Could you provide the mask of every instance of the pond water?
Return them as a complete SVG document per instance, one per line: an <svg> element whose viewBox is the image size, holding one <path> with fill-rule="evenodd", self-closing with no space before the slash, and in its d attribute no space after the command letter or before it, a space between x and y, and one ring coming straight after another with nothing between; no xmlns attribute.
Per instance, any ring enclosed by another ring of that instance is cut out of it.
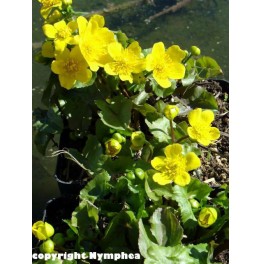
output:
<svg viewBox="0 0 261 264"><path fill-rule="evenodd" d="M167 47L173 44L178 44L183 49L189 49L192 44L200 47L202 54L213 57L220 65L224 73L223 79L229 79L228 63L229 39L229 0L193 0L183 8L174 13L168 13L153 20L149 23L145 22L147 18L160 11L165 7L175 4L176 0L154 0L155 6L146 4L144 0L142 4L135 5L119 11L104 13L106 24L111 30L117 30L121 29L126 35L139 41L141 47L146 48L152 47L155 42L159 41L163 41ZM34 144L32 144L33 150L33 175L32 196L33 206L33 221L41 219L43 210L47 201L52 198L59 196L59 191L56 182L53 177L56 163L56 158L44 157L38 153ZM32 96L32 108L43 107L41 103L41 95L49 75L50 71L49 67L37 63L33 61L32 66L33 89ZM118 0L103 1L103 0L90 1L74 0L73 3L74 10L89 12L96 10L102 10L110 8L114 5L135 2L135 0L126 1ZM32 9L33 29L32 27L33 39L33 55L40 44L40 42L44 40L44 36L41 30L42 22L39 14L40 6L39 1L33 0ZM51 144L46 154L48 156L53 150Z"/></svg>

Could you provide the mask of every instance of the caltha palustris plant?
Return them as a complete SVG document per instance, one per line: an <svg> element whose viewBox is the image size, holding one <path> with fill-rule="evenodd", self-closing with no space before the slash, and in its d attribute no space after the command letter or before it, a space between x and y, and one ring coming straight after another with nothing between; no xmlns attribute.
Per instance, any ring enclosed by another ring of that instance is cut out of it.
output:
<svg viewBox="0 0 261 264"><path fill-rule="evenodd" d="M47 109L37 108L34 112L35 144L44 155L49 142L65 131L69 131L70 141L82 139L80 147L66 147L53 154L63 154L69 159L73 159L84 171L77 176L85 179L85 186L79 194L80 202L66 223L76 237L69 247L53 247L47 252L76 252L89 254L89 252L135 254L135 263L209 263L213 261L213 251L227 240L228 228L228 186L222 185L213 197L213 188L191 175L201 166L200 146L207 148L220 137L220 130L212 125L218 108L215 97L204 88L203 81L223 73L215 60L207 56L202 56L199 48L193 45L190 51L184 50L177 45L166 47L162 41L153 44L152 48L143 49L138 41L128 38L122 31L114 31L106 27L104 17L98 14L87 17L76 15L71 6L71 1L56 1L39 0L44 21L42 29L46 38L36 56L37 61L46 64L50 69L50 77L43 93L42 101ZM37 234L36 223L32 231Z"/></svg>

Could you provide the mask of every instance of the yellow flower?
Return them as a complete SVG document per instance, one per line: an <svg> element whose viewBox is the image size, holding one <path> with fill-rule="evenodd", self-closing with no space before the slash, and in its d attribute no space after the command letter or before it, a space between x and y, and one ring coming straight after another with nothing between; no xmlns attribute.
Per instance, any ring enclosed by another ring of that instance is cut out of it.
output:
<svg viewBox="0 0 261 264"><path fill-rule="evenodd" d="M53 24L57 22L61 19L62 15L62 13L58 10L57 9L55 10L49 14L49 15L45 22L49 24Z"/></svg>
<svg viewBox="0 0 261 264"><path fill-rule="evenodd" d="M82 53L85 59L90 67L92 71L97 71L100 67L104 67L105 64L112 61L112 60L108 52L108 45L113 42L116 42L113 32L108 29L109 28L104 27L104 18L99 15L95 15L88 21L83 17L77 17L77 21L79 29L79 46Z"/></svg>
<svg viewBox="0 0 261 264"><path fill-rule="evenodd" d="M217 212L215 208L211 207L204 207L200 212L198 219L198 224L202 227L206 228L215 223L217 219Z"/></svg>
<svg viewBox="0 0 261 264"><path fill-rule="evenodd" d="M116 139L112 138L110 139L109 140L105 142L106 154L111 156L113 157L117 155L121 150L122 146L121 145Z"/></svg>
<svg viewBox="0 0 261 264"><path fill-rule="evenodd" d="M53 226L46 222L41 221L37 221L37 222L33 224L32 229L32 231L36 238L38 238L40 240L45 240L54 235L54 230Z"/></svg>
<svg viewBox="0 0 261 264"><path fill-rule="evenodd" d="M179 114L179 108L175 105L167 105L164 110L164 114L167 119L172 120Z"/></svg>
<svg viewBox="0 0 261 264"><path fill-rule="evenodd" d="M170 87L171 83L169 79L182 79L185 74L185 66L181 62L186 55L185 51L181 50L179 46L175 45L169 47L165 52L165 45L161 42L153 44L152 53L146 56L146 71L153 71L153 77L161 87L166 88Z"/></svg>
<svg viewBox="0 0 261 264"><path fill-rule="evenodd" d="M52 58L54 58L54 49L53 42L49 41L47 41L43 43L41 52L43 57Z"/></svg>
<svg viewBox="0 0 261 264"><path fill-rule="evenodd" d="M152 167L159 172L156 172L153 176L154 181L161 185L165 185L171 183L172 181L176 184L180 186L184 186L190 183L190 176L188 172L189 171L196 169L201 165L200 159L196 155L194 152L190 152L185 155L182 154L182 145L178 144L173 144L166 147L164 151L166 157L162 156L155 157L151 162Z"/></svg>
<svg viewBox="0 0 261 264"><path fill-rule="evenodd" d="M141 49L138 42L134 40L125 50L123 47L121 43L115 42L108 45L108 50L109 54L113 59L114 61L106 64L104 68L107 74L112 75L119 75L119 78L123 81L128 81L133 84L133 78L132 73L138 73L142 72L145 68L144 59L141 58Z"/></svg>
<svg viewBox="0 0 261 264"><path fill-rule="evenodd" d="M46 19L50 13L52 9L52 8L56 7L61 8L62 4L62 0L38 0L42 5L41 10L40 8L40 13L44 19Z"/></svg>
<svg viewBox="0 0 261 264"><path fill-rule="evenodd" d="M56 56L56 60L52 61L51 68L53 72L59 75L59 79L61 86L67 89L71 89L76 82L77 80L84 83L88 82L91 79L92 75L91 71L87 68L88 66L81 53L78 46L75 46L70 52L69 49L65 48L65 50L61 53Z"/></svg>
<svg viewBox="0 0 261 264"><path fill-rule="evenodd" d="M77 28L77 22L75 21L70 21L67 25L64 20L61 20L53 25L49 24L45 24L43 27L43 31L46 36L50 39L54 39L55 49L56 51L61 52L66 48L67 44L73 45L77 43L73 35L73 33Z"/></svg>
<svg viewBox="0 0 261 264"><path fill-rule="evenodd" d="M212 111L210 110L204 110L203 112L201 108L199 108L192 110L188 115L188 120L191 127L188 127L187 130L189 137L197 141L204 146L208 146L212 141L217 140L220 136L220 132L217 127L212 127L211 124L214 119L214 115Z"/></svg>

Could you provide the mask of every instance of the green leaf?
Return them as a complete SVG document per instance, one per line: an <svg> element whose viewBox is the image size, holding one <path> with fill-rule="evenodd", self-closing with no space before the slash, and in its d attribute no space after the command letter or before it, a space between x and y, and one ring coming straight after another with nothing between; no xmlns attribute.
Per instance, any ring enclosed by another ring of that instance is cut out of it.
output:
<svg viewBox="0 0 261 264"><path fill-rule="evenodd" d="M149 114L145 120L145 122L149 128L150 131L153 135L158 141L159 142L165 142L169 143L171 139L169 130L170 128L170 122L165 116L158 118L153 114ZM157 119L154 118L156 117Z"/></svg>
<svg viewBox="0 0 261 264"><path fill-rule="evenodd" d="M51 260L52 259L48 260L44 263L49 264L63 264L63 260L59 259Z"/></svg>
<svg viewBox="0 0 261 264"><path fill-rule="evenodd" d="M223 73L220 67L216 61L212 58L207 56L204 56L196 60L196 67L198 68L199 76L202 78L207 78L214 77Z"/></svg>
<svg viewBox="0 0 261 264"><path fill-rule="evenodd" d="M209 253L209 246L206 242L205 244L189 245L187 246L190 251L190 256L194 258L195 264L209 264L213 262L210 262L209 256L208 251Z"/></svg>
<svg viewBox="0 0 261 264"><path fill-rule="evenodd" d="M213 189L206 184L197 179L193 178L192 178L190 183L186 187L187 195L188 199L196 198L197 200L201 201L202 199L206 199L209 195Z"/></svg>
<svg viewBox="0 0 261 264"><path fill-rule="evenodd" d="M149 174L145 181L145 190L148 196L148 197L154 201L160 201L162 197L165 197L167 199L168 199L173 196L172 195L173 193L171 185L160 185L152 180L152 173L146 173Z"/></svg>
<svg viewBox="0 0 261 264"><path fill-rule="evenodd" d="M174 135L177 140L182 139L180 138L184 137L188 135L187 132L188 124L184 121L181 122L177 124L176 125L176 126L174 130ZM182 142L184 142L183 140Z"/></svg>
<svg viewBox="0 0 261 264"><path fill-rule="evenodd" d="M149 97L149 94L144 91L140 92L139 94L132 97L130 98L132 99L134 104L139 105L140 105L144 104Z"/></svg>
<svg viewBox="0 0 261 264"><path fill-rule="evenodd" d="M175 80L171 80L171 87L167 88L162 88L155 80L151 78L150 80L151 80L152 89L155 94L159 97L164 98L174 93L174 92L176 88L176 82Z"/></svg>
<svg viewBox="0 0 261 264"><path fill-rule="evenodd" d="M177 245L173 247L167 246L169 247L164 247L156 244L150 240L148 236L142 221L140 218L139 225L139 238L138 242L139 248L141 254L145 259L144 264L178 264L182 263L191 264L195 264L194 260L193 258L189 256L189 250L185 247L182 245Z"/></svg>
<svg viewBox="0 0 261 264"><path fill-rule="evenodd" d="M38 151L43 155L45 155L46 151L46 149L50 140L52 137L52 135L51 134L47 134L43 132L39 132L35 135L34 140L34 142Z"/></svg>
<svg viewBox="0 0 261 264"><path fill-rule="evenodd" d="M183 230L179 223L179 222L175 215L174 210L173 208L169 207L165 208L160 208L156 209L149 221L151 224L151 231L160 246L174 246L180 244L183 236Z"/></svg>
<svg viewBox="0 0 261 264"><path fill-rule="evenodd" d="M41 101L45 106L49 107L50 103L50 102L52 91L53 88L57 78L57 77L58 76L53 73L51 73L47 84L46 87L43 92L42 96Z"/></svg>
<svg viewBox="0 0 261 264"><path fill-rule="evenodd" d="M191 85L194 81L196 76L196 72L195 69L190 70L188 73L186 70L186 74L185 76L181 81L181 82L183 86L187 86Z"/></svg>
<svg viewBox="0 0 261 264"><path fill-rule="evenodd" d="M184 98L188 98L190 102L190 105L194 108L198 107L203 108L209 109L218 110L218 107L217 102L213 94L208 92L204 87L198 86L193 86L192 88L188 89L186 93L184 94Z"/></svg>
<svg viewBox="0 0 261 264"><path fill-rule="evenodd" d="M134 107L133 108L138 111L144 116L148 116L146 115L150 113L155 113L158 111L154 108L156 107L154 107L149 104L145 103L142 105L134 105Z"/></svg>
<svg viewBox="0 0 261 264"><path fill-rule="evenodd" d="M103 250L103 251L112 253L117 252L137 252L138 232L138 226L136 218L132 211L122 211L113 218L106 229L104 237L102 239L100 244Z"/></svg>
<svg viewBox="0 0 261 264"><path fill-rule="evenodd" d="M104 124L112 128L119 130L123 130L127 129L131 119L131 114L132 104L131 100L128 99L123 96L119 96L112 98L112 99L110 103L108 103L102 100L98 100L95 102L97 106L101 109L101 113L98 113L102 120Z"/></svg>
<svg viewBox="0 0 261 264"><path fill-rule="evenodd" d="M181 213L181 217L182 221L184 224L184 228L188 230L194 230L197 225L197 220L195 217L188 199L186 188L176 185L173 188L173 194L172 199L178 202Z"/></svg>
<svg viewBox="0 0 261 264"><path fill-rule="evenodd" d="M101 156L103 153L103 149L101 145L96 136L89 134L88 137L87 141L83 149L82 153L85 159L85 164L86 164L88 169L89 169L93 172L97 171L101 164L100 165L101 160Z"/></svg>

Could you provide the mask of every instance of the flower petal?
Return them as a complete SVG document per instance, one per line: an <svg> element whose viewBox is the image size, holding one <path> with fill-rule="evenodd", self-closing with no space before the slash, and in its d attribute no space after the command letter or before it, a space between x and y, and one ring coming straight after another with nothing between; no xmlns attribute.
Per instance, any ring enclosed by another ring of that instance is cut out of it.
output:
<svg viewBox="0 0 261 264"><path fill-rule="evenodd" d="M214 113L210 110L204 110L203 112L202 110L201 117L202 121L209 125L211 124L211 123L214 119Z"/></svg>
<svg viewBox="0 0 261 264"><path fill-rule="evenodd" d="M163 173L155 173L153 176L153 180L159 184L161 185L165 185L171 183L172 181L172 180L166 177L165 177Z"/></svg>
<svg viewBox="0 0 261 264"><path fill-rule="evenodd" d="M198 168L201 166L201 162L197 155L193 152L189 152L186 156L186 171L190 171Z"/></svg>
<svg viewBox="0 0 261 264"><path fill-rule="evenodd" d="M87 83L91 78L92 76L92 72L90 70L86 69L85 70L79 71L75 73L75 75L76 79L83 83Z"/></svg>
<svg viewBox="0 0 261 264"><path fill-rule="evenodd" d="M55 50L59 52L65 51L63 50L65 49L67 45L65 41L57 39L54 41L55 46Z"/></svg>
<svg viewBox="0 0 261 264"><path fill-rule="evenodd" d="M172 79L182 79L185 75L185 66L183 64L179 63L173 63L173 65L170 69L169 67L168 73L168 77Z"/></svg>
<svg viewBox="0 0 261 264"><path fill-rule="evenodd" d="M115 71L115 67L116 63L114 62L110 63L107 63L104 67L105 72L110 75L117 75L117 73Z"/></svg>
<svg viewBox="0 0 261 264"><path fill-rule="evenodd" d="M170 47L169 47L166 52L170 57L173 61L177 62L181 62L185 57L186 55L185 51L181 50L179 46L178 45L174 45Z"/></svg>
<svg viewBox="0 0 261 264"><path fill-rule="evenodd" d="M73 77L69 76L67 75L69 74L65 74L63 75L59 75L59 79L61 86L69 90L70 89L71 89L76 81Z"/></svg>
<svg viewBox="0 0 261 264"><path fill-rule="evenodd" d="M51 69L54 73L58 74L62 74L66 73L66 71L64 67L64 63L63 61L59 61L55 60L56 61L53 61L51 65Z"/></svg>
<svg viewBox="0 0 261 264"><path fill-rule="evenodd" d="M164 168L166 165L165 161L165 157L162 156L158 156L151 160L151 164L153 168L159 171L165 170L164 169Z"/></svg>
<svg viewBox="0 0 261 264"><path fill-rule="evenodd" d="M171 159L180 154L181 154L182 150L182 145L175 143L177 144L168 145L164 150L164 154L165 152L166 157Z"/></svg>
<svg viewBox="0 0 261 264"><path fill-rule="evenodd" d="M78 26L77 21L70 21L67 25L72 31L73 32L77 30Z"/></svg>
<svg viewBox="0 0 261 264"><path fill-rule="evenodd" d="M135 55L140 56L141 51L141 47L140 47L138 42L136 41L133 42L126 48L131 51L132 51Z"/></svg>
<svg viewBox="0 0 261 264"><path fill-rule="evenodd" d="M105 20L103 16L99 15L95 14L97 15L93 15L90 19L90 22L93 23L95 21L98 25L99 27L103 27L105 24Z"/></svg>
<svg viewBox="0 0 261 264"><path fill-rule="evenodd" d="M211 127L209 132L210 140L216 140L220 137L220 133L219 129L215 127Z"/></svg>
<svg viewBox="0 0 261 264"><path fill-rule="evenodd" d="M153 55L154 59L158 59L157 58L161 60L162 60L162 59L165 54L165 47L163 42L157 42L159 43L155 43L153 46L152 51L152 57Z"/></svg>
<svg viewBox="0 0 261 264"><path fill-rule="evenodd" d="M183 187L184 186L188 185L189 184L191 179L190 175L186 172L184 170L184 172L178 175L174 178L174 183L178 185Z"/></svg>
<svg viewBox="0 0 261 264"><path fill-rule="evenodd" d="M113 59L117 61L118 60L122 57L123 48L121 44L117 42L113 43L112 43L108 45L108 50L109 54Z"/></svg>
<svg viewBox="0 0 261 264"><path fill-rule="evenodd" d="M163 88L169 88L171 85L171 83L169 79L168 78L164 78L164 79L158 76L154 73L153 72L153 76L157 83Z"/></svg>
<svg viewBox="0 0 261 264"><path fill-rule="evenodd" d="M65 21L63 20L60 21L54 24L54 27L57 31L65 29L67 26Z"/></svg>
<svg viewBox="0 0 261 264"><path fill-rule="evenodd" d="M56 35L57 31L54 27L55 26L48 24L44 24L46 25L43 25L42 29L45 35L49 38L54 39Z"/></svg>
<svg viewBox="0 0 261 264"><path fill-rule="evenodd" d="M189 137L195 140L197 139L198 135L198 133L194 127L189 127L187 128L187 132L189 136Z"/></svg>
<svg viewBox="0 0 261 264"><path fill-rule="evenodd" d="M194 126L198 124L201 120L201 116L202 110L201 108L196 108L198 109L195 109L189 112L188 116L188 120L191 126Z"/></svg>
<svg viewBox="0 0 261 264"><path fill-rule="evenodd" d="M77 22L79 30L79 35L82 35L85 31L87 27L88 23L87 19L82 16L80 16L77 18Z"/></svg>

